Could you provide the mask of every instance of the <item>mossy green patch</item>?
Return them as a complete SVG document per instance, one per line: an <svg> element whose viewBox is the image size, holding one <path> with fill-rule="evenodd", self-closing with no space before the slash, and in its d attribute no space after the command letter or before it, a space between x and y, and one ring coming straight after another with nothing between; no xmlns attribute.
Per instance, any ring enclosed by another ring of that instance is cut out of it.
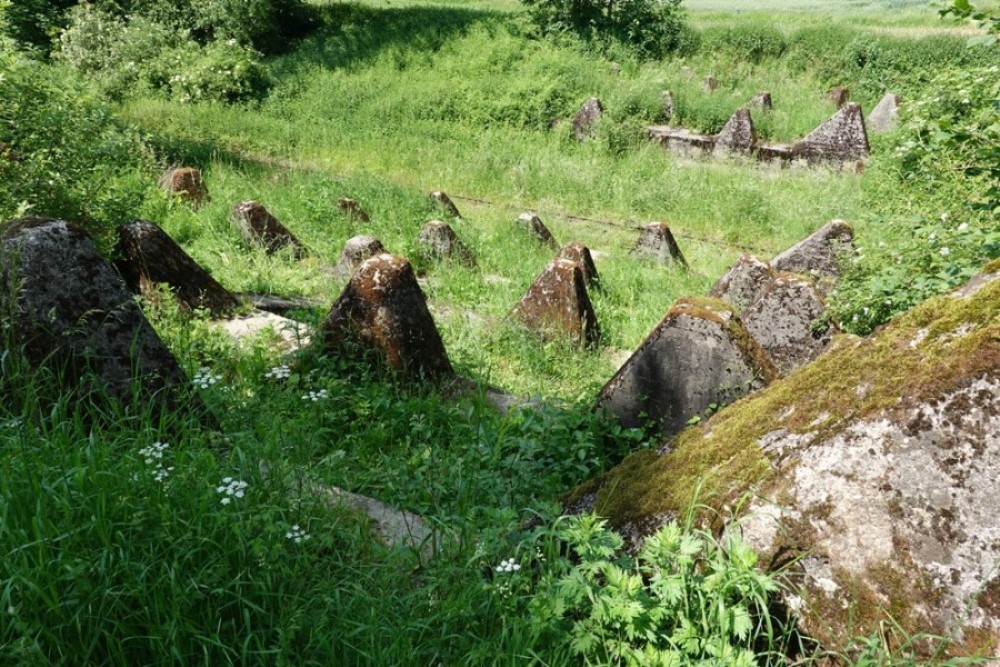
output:
<svg viewBox="0 0 1000 667"><path fill-rule="evenodd" d="M733 404L702 425L685 430L669 443L669 451L661 457L647 450L633 455L609 472L569 495L578 500L583 494L597 492L595 507L614 526L641 525L652 519L686 510L694 501L718 508L750 490L765 485L775 470L758 444L767 434L783 432L802 435L803 446L834 435L856 421L901 410L960 387L974 379L1000 372L1000 280L994 279L968 297L943 296L931 300L890 323L866 339L839 335L822 357L762 391ZM715 307L705 309L710 317Z"/></svg>

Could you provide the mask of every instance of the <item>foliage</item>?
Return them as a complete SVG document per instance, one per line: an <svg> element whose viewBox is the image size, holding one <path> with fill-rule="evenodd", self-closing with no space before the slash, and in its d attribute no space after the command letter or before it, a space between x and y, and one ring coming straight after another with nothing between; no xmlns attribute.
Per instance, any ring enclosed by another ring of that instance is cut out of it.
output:
<svg viewBox="0 0 1000 667"><path fill-rule="evenodd" d="M771 650L780 651L781 628L769 614L770 596L779 589L775 580L756 569L757 555L734 534L718 540L709 533L671 521L647 539L634 559L623 554L623 539L594 516L561 518L548 538L562 541L573 556L548 570L536 587L529 606L531 623L538 626L542 645L566 645L586 664L659 665L724 664L748 667L759 663L753 647L760 641Z"/></svg>
<svg viewBox="0 0 1000 667"><path fill-rule="evenodd" d="M200 44L190 37L191 30L176 30L142 15L129 19L88 4L81 4L69 12L70 25L60 36L57 58L96 80L104 92L116 98L142 90L162 90L183 102L209 100L234 102L263 96L271 84L257 54L233 38Z"/></svg>
<svg viewBox="0 0 1000 667"><path fill-rule="evenodd" d="M970 44L981 44L991 46L997 42L997 35L1000 35L1000 14L978 9L967 0L951 0L951 3L938 12L943 17L951 15L958 19L970 20L974 21L982 28L986 29L989 34L971 39Z"/></svg>
<svg viewBox="0 0 1000 667"><path fill-rule="evenodd" d="M944 71L932 81L923 97L906 105L906 123L882 148L892 156L879 160L878 167L887 171L889 178L868 194L879 217L881 242L869 241L851 264L834 299L834 313L849 331L863 333L930 297L955 287L979 271L983 264L1000 255L1000 229L996 224L1000 203L1000 68L992 67Z"/></svg>
<svg viewBox="0 0 1000 667"><path fill-rule="evenodd" d="M0 53L0 96L6 100L0 112L0 218L5 219L26 214L64 218L84 226L107 247L114 225L135 216L149 194L151 184L147 175L152 162L137 134L114 119L109 109L89 96L83 88L59 73L18 56Z"/></svg>
<svg viewBox="0 0 1000 667"><path fill-rule="evenodd" d="M722 52L736 62L745 61L760 63L766 59L780 58L787 48L786 37L782 31L769 25L747 24L738 27L732 26L706 30L702 36L702 48L707 53L718 54Z"/></svg>
<svg viewBox="0 0 1000 667"><path fill-rule="evenodd" d="M596 0L523 0L529 11L529 15L536 28L543 34L572 32L588 39L614 39L630 46L641 56L655 58L677 51L690 40L680 6L682 0L619 0L615 2L600 2Z"/></svg>

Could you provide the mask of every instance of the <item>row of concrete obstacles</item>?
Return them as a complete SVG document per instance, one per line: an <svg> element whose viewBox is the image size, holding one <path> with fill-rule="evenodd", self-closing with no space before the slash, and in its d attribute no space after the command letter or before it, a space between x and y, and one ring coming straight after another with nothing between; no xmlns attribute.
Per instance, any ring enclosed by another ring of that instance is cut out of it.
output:
<svg viewBox="0 0 1000 667"><path fill-rule="evenodd" d="M869 158L870 152L867 129L882 133L896 126L900 97L888 92L868 116L867 126L860 105L849 101L847 88L836 87L827 94L838 110L833 116L803 138L791 144L761 144L758 140L751 115L751 108L769 112L773 107L772 95L766 91L759 92L746 106L736 110L719 134L709 135L667 125L651 126L648 130L650 138L672 152L685 156L700 155L734 155L755 156L758 161L781 165L854 163ZM580 141L594 136L598 121L605 109L599 98L588 98L572 120L574 136ZM674 101L672 91L662 91L663 113L668 122L674 115Z"/></svg>

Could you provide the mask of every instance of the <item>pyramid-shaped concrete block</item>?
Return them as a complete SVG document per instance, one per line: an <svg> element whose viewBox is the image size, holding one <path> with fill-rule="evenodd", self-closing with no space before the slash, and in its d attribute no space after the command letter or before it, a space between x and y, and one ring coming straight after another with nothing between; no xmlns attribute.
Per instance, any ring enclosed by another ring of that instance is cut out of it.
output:
<svg viewBox="0 0 1000 667"><path fill-rule="evenodd" d="M575 262L579 265L583 275L585 283L588 289L600 289L600 278L590 250L582 244L574 241L566 244L560 250L556 259L566 259Z"/></svg>
<svg viewBox="0 0 1000 667"><path fill-rule="evenodd" d="M874 132L887 132L893 130L898 124L898 113L901 102L901 98L897 95L892 93L887 93L872 110L868 116L867 121L867 127Z"/></svg>
<svg viewBox="0 0 1000 667"><path fill-rule="evenodd" d="M513 314L528 327L547 337L566 337L582 345L597 345L600 340L600 332L596 316L591 303L581 267L574 260L556 258L546 267L513 310Z"/></svg>
<svg viewBox="0 0 1000 667"><path fill-rule="evenodd" d="M385 253L374 256L361 264L321 325L320 337L325 350L354 358L360 353L379 362L409 380L446 378L455 375L411 265L406 258Z"/></svg>
<svg viewBox="0 0 1000 667"><path fill-rule="evenodd" d="M450 225L438 220L432 220L425 224L418 236L418 244L422 249L422 253L431 260L455 260L468 266L475 266L476 262L471 250L460 240Z"/></svg>
<svg viewBox="0 0 1000 667"><path fill-rule="evenodd" d="M548 229L544 224L538 215L530 212L526 212L519 215L517 219L517 223L526 229L540 242L555 249L558 248L558 244Z"/></svg>
<svg viewBox="0 0 1000 667"><path fill-rule="evenodd" d="M778 271L806 274L820 277L837 278L840 273L838 261L841 256L853 251L853 228L844 220L833 220L806 238L771 259L770 266Z"/></svg>
<svg viewBox="0 0 1000 667"><path fill-rule="evenodd" d="M151 285L164 284L168 286L181 304L191 310L202 308L217 316L221 316L239 307L240 300L220 284L176 243L170 236L154 223L141 219L118 227L119 240L117 247L120 258L115 265L131 291L135 293L147 293Z"/></svg>
<svg viewBox="0 0 1000 667"><path fill-rule="evenodd" d="M342 197L338 199L338 210L349 219L353 221L366 222L370 222L370 216L358 202L351 198Z"/></svg>
<svg viewBox="0 0 1000 667"><path fill-rule="evenodd" d="M710 297L720 299L730 304L736 312L740 313L758 299L768 285L774 278L776 274L766 263L751 255L744 255L722 276L709 293Z"/></svg>
<svg viewBox="0 0 1000 667"><path fill-rule="evenodd" d="M798 158L814 161L852 161L866 159L871 153L861 106L854 102L848 102L832 117L793 145L793 155Z"/></svg>
<svg viewBox="0 0 1000 667"><path fill-rule="evenodd" d="M376 238L369 235L359 235L349 239L344 245L338 262L333 272L341 278L347 278L353 275L358 266L367 259L387 251L381 242Z"/></svg>
<svg viewBox="0 0 1000 667"><path fill-rule="evenodd" d="M629 428L646 426L650 422L663 436L678 433L694 417L703 416L710 406L730 403L777 377L778 372L765 353L745 329L732 307L718 300L683 298L676 302L635 352L604 387L598 397L597 406L615 416L622 426Z"/></svg>
<svg viewBox="0 0 1000 667"><path fill-rule="evenodd" d="M687 263L668 225L658 222L644 226L636 243L630 251L631 255L644 258L652 259L664 264L676 263L686 267Z"/></svg>
<svg viewBox="0 0 1000 667"><path fill-rule="evenodd" d="M589 98L582 105L572 120L572 125L574 136L577 140L581 141L595 136L597 123L603 114L604 110L602 103L598 98Z"/></svg>
<svg viewBox="0 0 1000 667"><path fill-rule="evenodd" d="M108 395L127 405L150 400L159 408L179 405L185 398L189 381L170 350L163 343L113 266L99 252L88 232L70 222L46 218L25 218L6 222L0 242L0 311L3 317L6 352L22 355L30 369L48 368L68 393L98 389L86 395L88 401L97 401Z"/></svg>
<svg viewBox="0 0 1000 667"><path fill-rule="evenodd" d="M731 117L716 138L715 145L715 152L728 152L750 154L757 146L757 137L749 110L745 108L739 108Z"/></svg>
<svg viewBox="0 0 1000 667"><path fill-rule="evenodd" d="M767 353L781 372L786 373L810 361L820 354L831 341L834 328L831 324L821 324L821 319L826 310L823 297L812 281L793 274L781 274L767 285L760 298L743 311L741 318L747 330Z"/></svg>
<svg viewBox="0 0 1000 667"><path fill-rule="evenodd" d="M305 246L279 221L261 204L252 200L247 200L238 204L233 210L231 217L238 225L244 241L249 245L261 245L269 255L285 247L291 247L296 257L300 258L306 255Z"/></svg>
<svg viewBox="0 0 1000 667"><path fill-rule="evenodd" d="M764 111L769 111L773 109L772 94L768 91L760 91L750 100L749 105L751 107L757 108Z"/></svg>
<svg viewBox="0 0 1000 667"><path fill-rule="evenodd" d="M460 220L462 217L457 207L449 196L444 191L432 191L429 196L432 200L452 217Z"/></svg>

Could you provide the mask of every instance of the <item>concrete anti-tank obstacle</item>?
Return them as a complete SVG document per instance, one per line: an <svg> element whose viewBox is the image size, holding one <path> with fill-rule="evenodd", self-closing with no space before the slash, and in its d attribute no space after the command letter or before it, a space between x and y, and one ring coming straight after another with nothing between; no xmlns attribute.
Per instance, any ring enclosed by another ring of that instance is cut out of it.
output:
<svg viewBox="0 0 1000 667"><path fill-rule="evenodd" d="M639 347L604 387L598 396L597 407L610 413L626 428L641 427L651 423L661 435L670 435L683 429L692 418L702 416L711 406L729 403L762 386L778 376L778 372L764 351L747 331L731 307L720 300L689 298L677 301Z"/></svg>
<svg viewBox="0 0 1000 667"><path fill-rule="evenodd" d="M747 330L767 353L782 373L787 373L815 358L828 346L836 329L832 323L821 323L826 307L823 297L812 281L804 277L792 274L782 273L766 285L760 297L742 312L741 318Z"/></svg>
<svg viewBox="0 0 1000 667"><path fill-rule="evenodd" d="M190 167L177 167L169 170L162 175L158 184L161 189L190 203L196 209L206 202L210 200L209 192L203 181L201 173L198 169Z"/></svg>
<svg viewBox="0 0 1000 667"><path fill-rule="evenodd" d="M630 251L630 255L654 260L664 264L679 264L686 267L687 263L668 225L658 222L644 226L636 243Z"/></svg>
<svg viewBox="0 0 1000 667"><path fill-rule="evenodd" d="M769 111L773 109L772 94L768 91L760 91L749 101L748 106L759 109L763 111Z"/></svg>
<svg viewBox="0 0 1000 667"><path fill-rule="evenodd" d="M601 289L600 278L590 250L582 244L574 241L566 244L560 250L556 259L566 259L577 263L579 266L583 275L584 281L588 289Z"/></svg>
<svg viewBox="0 0 1000 667"><path fill-rule="evenodd" d="M892 93L886 93L877 105L872 110L869 114L867 120L867 127L874 132L887 132L895 129L898 125L898 113L901 102L900 96Z"/></svg>
<svg viewBox="0 0 1000 667"><path fill-rule="evenodd" d="M755 150L757 143L757 137L749 110L744 107L736 110L715 139L715 153L733 153L750 154Z"/></svg>
<svg viewBox="0 0 1000 667"><path fill-rule="evenodd" d="M720 299L731 305L737 313L742 313L744 309L756 301L770 282L775 278L776 272L766 263L751 255L744 255L718 280L709 293L709 297Z"/></svg>
<svg viewBox="0 0 1000 667"><path fill-rule="evenodd" d="M600 340L600 329L587 291L586 282L579 264L573 260L556 258L547 266L515 307L512 313L525 325L546 337L566 337L582 345L597 345Z"/></svg>
<svg viewBox="0 0 1000 667"><path fill-rule="evenodd" d="M444 191L432 191L429 195L432 200L447 213L450 217L458 219L463 219L457 207L449 196Z"/></svg>
<svg viewBox="0 0 1000 667"><path fill-rule="evenodd" d="M319 337L324 350L354 358L359 352L393 371L401 378L412 381L446 379L455 375L411 265L405 257L383 253L363 261L321 325Z"/></svg>
<svg viewBox="0 0 1000 667"><path fill-rule="evenodd" d="M836 279L840 274L838 261L841 256L853 250L853 228L844 220L833 220L815 232L773 258L769 264L774 270Z"/></svg>
<svg viewBox="0 0 1000 667"><path fill-rule="evenodd" d="M115 264L126 284L133 293L144 293L152 284L166 284L182 304L190 310L201 308L207 309L214 316L221 316L239 307L241 301L221 285L184 251L170 236L154 223L142 219L118 227L119 241L117 247L121 258Z"/></svg>
<svg viewBox="0 0 1000 667"><path fill-rule="evenodd" d="M91 237L81 228L67 221L43 218L26 218L6 222L0 249L0 309L8 328L10 350L19 350L31 368L51 368L66 390L74 392L92 386L87 378L96 378L95 392L86 396L89 402L106 395L136 407L149 404L172 411L194 399L185 390L190 382L169 349L162 342L113 266L100 255Z"/></svg>
<svg viewBox="0 0 1000 667"><path fill-rule="evenodd" d="M593 137L596 132L596 128L597 122L603 114L604 108L599 98L593 97L586 100L574 116L572 120L572 125L574 136L578 141L581 141Z"/></svg>
<svg viewBox="0 0 1000 667"><path fill-rule="evenodd" d="M557 242L538 215L530 212L524 212L518 216L516 222L521 226L528 230L532 236L540 242L555 249L559 247Z"/></svg>
<svg viewBox="0 0 1000 667"><path fill-rule="evenodd" d="M477 264L472 252L458 237L450 225L442 221L432 220L425 224L419 233L417 241L423 253L427 258L439 261L453 259L467 266L473 267Z"/></svg>
<svg viewBox="0 0 1000 667"><path fill-rule="evenodd" d="M370 222L370 216L356 200L349 198L343 197L338 199L338 210L352 221L366 222Z"/></svg>
<svg viewBox="0 0 1000 667"><path fill-rule="evenodd" d="M811 161L828 161L847 162L866 159L870 156L870 148L861 107L856 102L847 102L837 113L792 146L793 158Z"/></svg>
<svg viewBox="0 0 1000 667"><path fill-rule="evenodd" d="M286 247L291 247L296 258L302 259L307 253L305 246L279 221L261 204L252 200L247 200L235 205L231 217L237 224L244 240L249 245L261 245L268 254L272 254Z"/></svg>
<svg viewBox="0 0 1000 667"><path fill-rule="evenodd" d="M350 277L362 262L376 255L388 252L377 238L367 235L359 235L346 240L337 264L334 269L334 274L342 278Z"/></svg>

